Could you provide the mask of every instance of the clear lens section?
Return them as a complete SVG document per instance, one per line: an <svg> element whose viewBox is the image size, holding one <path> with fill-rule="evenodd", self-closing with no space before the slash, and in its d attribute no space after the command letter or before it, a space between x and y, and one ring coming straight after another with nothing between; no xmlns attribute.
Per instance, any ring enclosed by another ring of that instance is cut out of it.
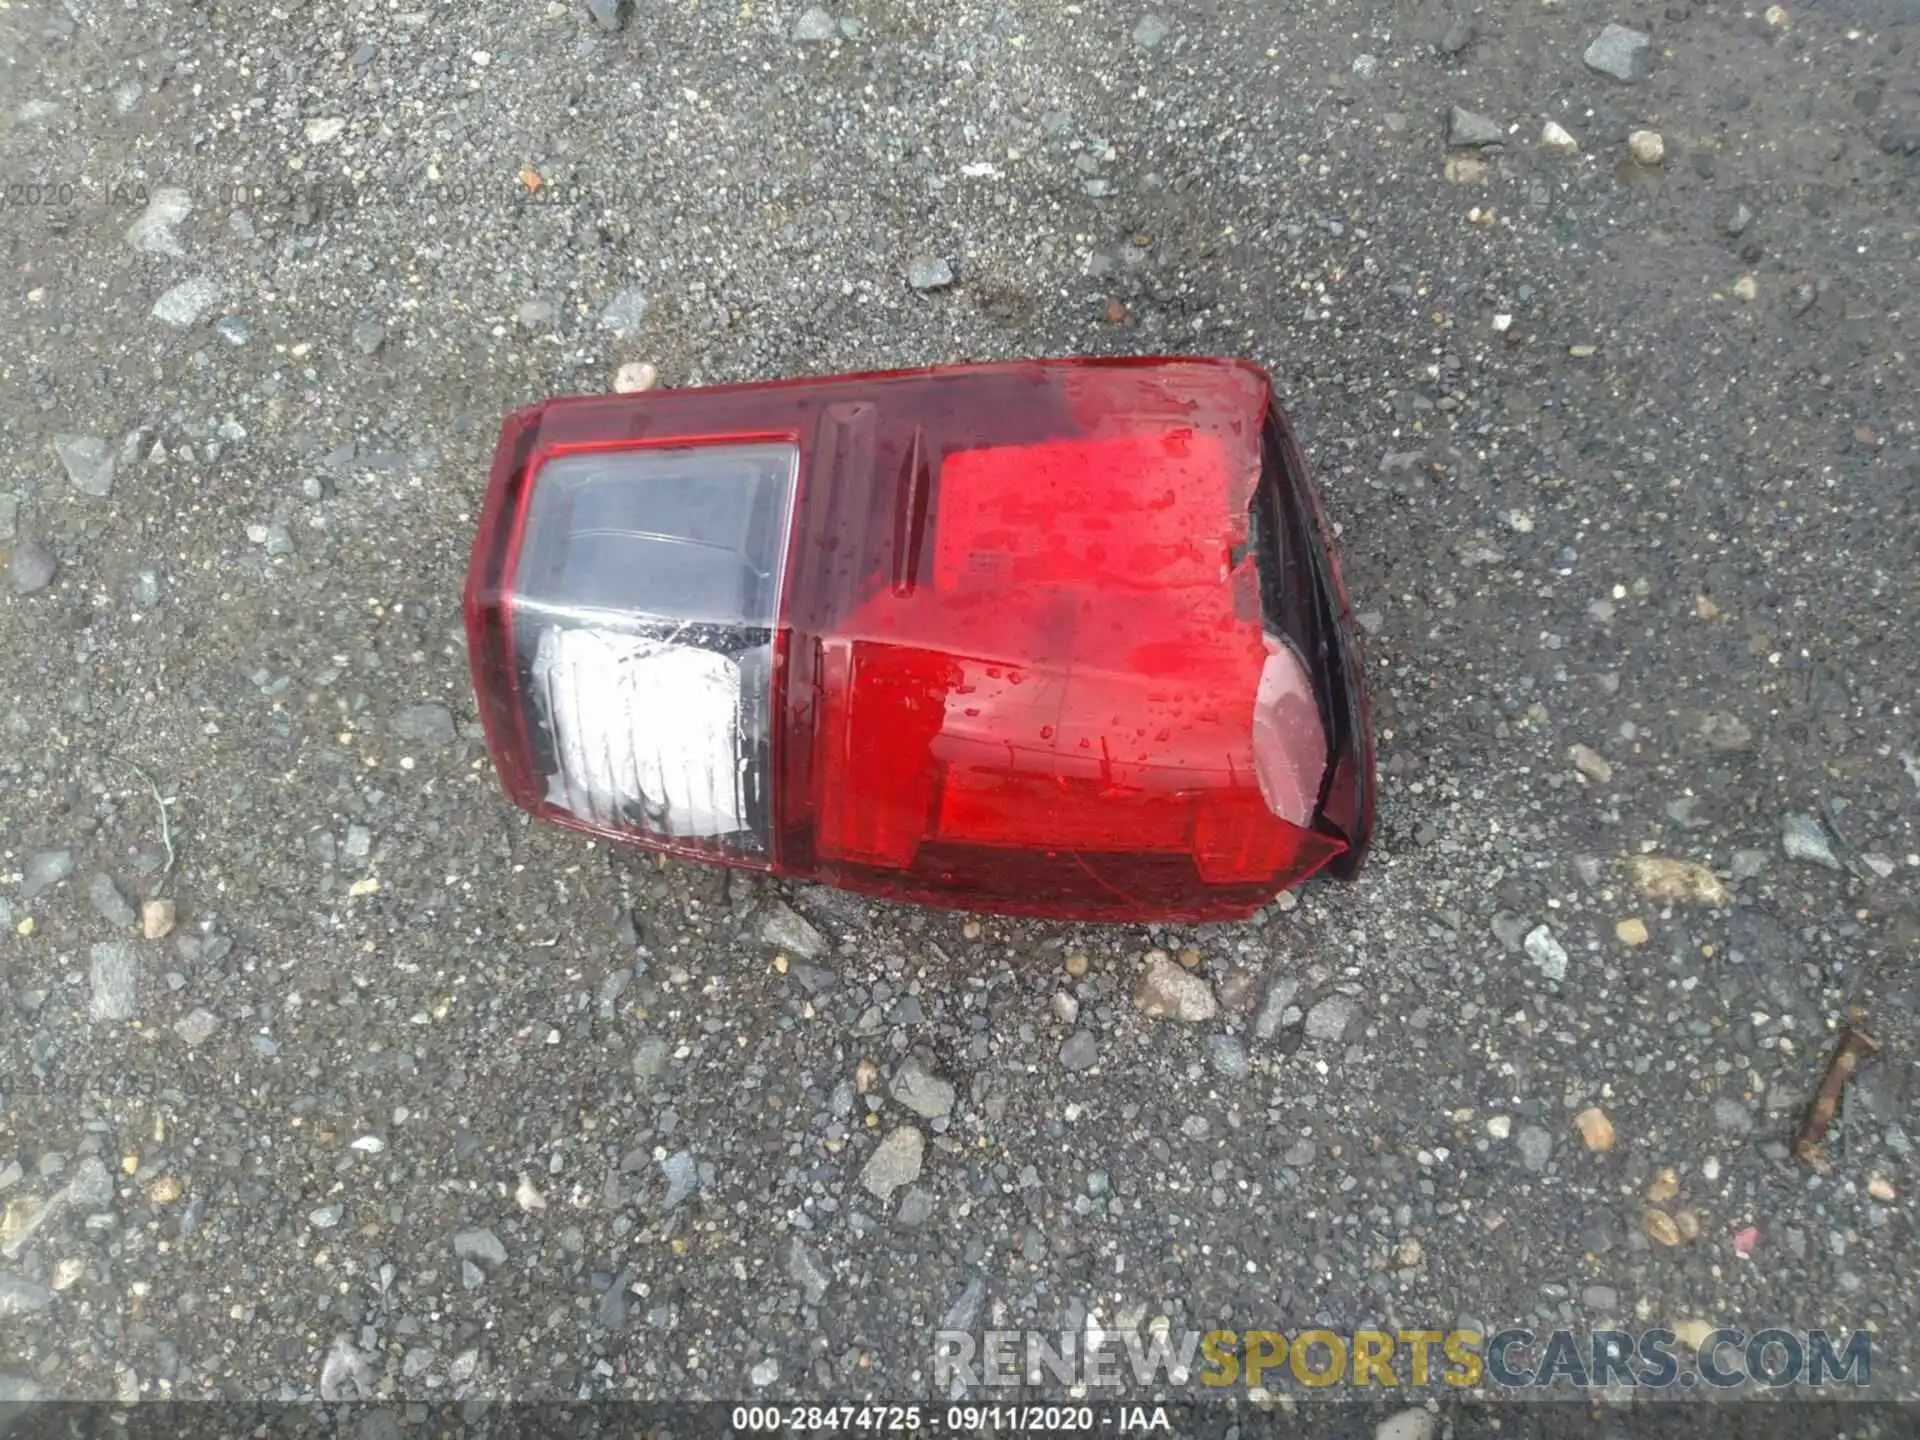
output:
<svg viewBox="0 0 1920 1440"><path fill-rule="evenodd" d="M586 452L552 458L539 468L512 587L515 646L530 703L535 760L546 777L546 802L591 824L747 854L770 852L770 717L773 645L798 453L790 444L751 444Z"/></svg>
<svg viewBox="0 0 1920 1440"><path fill-rule="evenodd" d="M1311 826L1327 761L1327 747L1312 678L1291 645L1267 633L1263 638L1268 652L1260 676L1253 722L1253 749L1256 777L1263 800L1271 813L1296 826Z"/></svg>

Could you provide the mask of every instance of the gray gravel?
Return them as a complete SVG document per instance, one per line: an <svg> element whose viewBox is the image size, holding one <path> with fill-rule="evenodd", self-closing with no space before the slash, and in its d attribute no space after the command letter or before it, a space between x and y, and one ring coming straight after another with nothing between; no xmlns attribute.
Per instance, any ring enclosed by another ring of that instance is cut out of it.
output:
<svg viewBox="0 0 1920 1440"><path fill-rule="evenodd" d="M1545 1169L1553 1153L1554 1143L1552 1135L1539 1125L1526 1125L1519 1129L1516 1144L1522 1163L1528 1171L1539 1172Z"/></svg>
<svg viewBox="0 0 1920 1440"><path fill-rule="evenodd" d="M92 946L90 968L92 993L88 1014L93 1021L123 1021L133 1019L139 1011L138 954L131 945L120 942L104 942Z"/></svg>
<svg viewBox="0 0 1920 1440"><path fill-rule="evenodd" d="M889 1133L873 1151L860 1171L860 1185L877 1199L885 1201L897 1190L919 1178L924 1164L925 1140L921 1130L911 1126L904 1126Z"/></svg>
<svg viewBox="0 0 1920 1440"><path fill-rule="evenodd" d="M173 1029L189 1048L198 1047L214 1036L220 1025L219 1019L205 1008L196 1008L175 1022Z"/></svg>
<svg viewBox="0 0 1920 1440"><path fill-rule="evenodd" d="M895 1101L905 1108L926 1119L942 1119L951 1113L957 1100L954 1086L938 1074L923 1056L914 1055L908 1057L896 1072L891 1085L891 1094Z"/></svg>
<svg viewBox="0 0 1920 1440"><path fill-rule="evenodd" d="M182 281L168 289L155 300L151 309L152 317L170 327L184 329L194 326L221 297L219 283L207 276L197 276Z"/></svg>
<svg viewBox="0 0 1920 1440"><path fill-rule="evenodd" d="M1092 1032L1083 1029L1075 1032L1062 1043L1059 1054L1060 1065L1068 1071L1081 1071L1089 1069L1098 1063L1099 1057L1098 1040Z"/></svg>
<svg viewBox="0 0 1920 1440"><path fill-rule="evenodd" d="M186 190L164 186L155 190L146 208L128 229L125 236L126 242L138 250L175 259L184 259L188 253L177 228L191 215L193 208L192 197Z"/></svg>
<svg viewBox="0 0 1920 1440"><path fill-rule="evenodd" d="M603 30L611 32L621 29L628 18L629 0L586 0L586 10L595 23Z"/></svg>
<svg viewBox="0 0 1920 1440"><path fill-rule="evenodd" d="M47 588L58 573L58 565L53 555L40 543L29 540L14 546L9 563L9 575L15 593L24 596L35 594Z"/></svg>
<svg viewBox="0 0 1920 1440"><path fill-rule="evenodd" d="M89 878L87 891L89 902L96 913L109 924L120 927L130 927L137 923L139 916L112 877L104 872L96 872Z"/></svg>
<svg viewBox="0 0 1920 1440"><path fill-rule="evenodd" d="M67 879L74 873L75 865L72 850L62 847L34 851L27 856L23 869L20 894L30 902L43 892Z"/></svg>
<svg viewBox="0 0 1920 1440"><path fill-rule="evenodd" d="M1162 951L1150 954L1135 983L1133 995L1134 1004L1141 1014L1150 1017L1168 1017L1189 1023L1211 1020L1218 1012L1218 1003L1205 978L1183 968Z"/></svg>
<svg viewBox="0 0 1920 1440"><path fill-rule="evenodd" d="M507 1263L507 1252L503 1243L490 1228L469 1228L457 1232L452 1239L455 1256L489 1268L496 1268Z"/></svg>
<svg viewBox="0 0 1920 1440"><path fill-rule="evenodd" d="M1569 959L1567 953L1549 927L1542 925L1530 931L1524 939L1524 951L1549 981L1560 981L1566 977Z"/></svg>
<svg viewBox="0 0 1920 1440"><path fill-rule="evenodd" d="M1505 128L1498 121L1478 113L1456 106L1449 111L1447 130L1447 144L1461 148L1475 148L1501 144L1507 139Z"/></svg>
<svg viewBox="0 0 1920 1440"><path fill-rule="evenodd" d="M912 260L908 267L907 276L909 285L916 291L926 292L944 289L952 285L955 277L951 266L946 260L935 257L920 256Z"/></svg>
<svg viewBox="0 0 1920 1440"><path fill-rule="evenodd" d="M827 942L817 929L790 907L776 900L767 907L761 924L760 933L763 942L804 960L816 959L826 952Z"/></svg>
<svg viewBox="0 0 1920 1440"><path fill-rule="evenodd" d="M60 435L54 438L54 447L70 482L76 490L88 495L104 498L111 493L116 466L114 454L107 441L96 436Z"/></svg>
<svg viewBox="0 0 1920 1440"><path fill-rule="evenodd" d="M45 1287L21 1277L0 1273L0 1318L26 1316L45 1309L52 1302L52 1293Z"/></svg>
<svg viewBox="0 0 1920 1440"><path fill-rule="evenodd" d="M1637 83L1645 78L1648 58L1651 47L1651 37L1644 32L1610 22L1589 45L1583 55L1584 62L1589 69L1624 83Z"/></svg>
<svg viewBox="0 0 1920 1440"><path fill-rule="evenodd" d="M1308 1038L1329 1042L1339 1040L1351 1025L1357 1008L1353 1000L1344 996L1333 996L1316 1003L1306 1012L1305 1027Z"/></svg>
<svg viewBox="0 0 1920 1440"><path fill-rule="evenodd" d="M1837 871L1844 869L1843 862L1835 855L1825 827L1817 817L1801 814L1791 814L1784 817L1782 824L1782 847L1788 859L1810 862Z"/></svg>
<svg viewBox="0 0 1920 1440"><path fill-rule="evenodd" d="M10 279L1 289L0 656L0 1176L13 1214L46 1217L0 1268L53 1298L0 1322L0 1386L86 1396L926 1397L931 1326L1118 1328L1555 1322L1584 1315L1877 1327L1874 1387L1918 1398L1914 1127L1920 806L1912 391L1920 131L1910 8L1875 0L1804 6L1500 7L827 6L822 39L795 38L807 6L551 6L15 6L0 13L0 173L73 186L72 203L0 211ZM461 634L460 587L500 416L549 394L604 390L630 365L669 387L1040 353L1243 353L1269 367L1321 486L1366 644L1381 751L1379 840L1360 885L1307 887L1239 925L1104 928L940 914L625 852L516 814L486 767ZM1854 1078L1824 1176L1786 1150L1838 1027L1857 1004L1882 1049ZM1642 1228L1645 1187L1670 1165L1698 1234L1666 1247ZM176 928L152 940L94 906L96 872L130 903L175 900ZM1585 63L1609 21L1650 37L1632 84ZM911 1055L954 1092L945 1115L903 1105L892 1083ZM80 487L55 437L92 437L109 490ZM1163 1016L1135 1004L1151 951L1174 973ZM1788 816L1817 821L1825 859L1787 851ZM1590 1151L1572 1118L1597 1106L1618 1138ZM191 208L129 243L165 189ZM1543 925L1567 960L1557 980L1526 945ZM1455 106L1485 121L1469 149L1448 145ZM1692 865L1684 884L1623 862L1652 855ZM455 1253L465 1231L490 1231L505 1259ZM1628 160L1640 130L1662 135L1658 167Z"/></svg>
<svg viewBox="0 0 1920 1440"><path fill-rule="evenodd" d="M832 14L823 7L815 6L804 10L793 24L793 38L802 43L817 43L837 38L839 31Z"/></svg>

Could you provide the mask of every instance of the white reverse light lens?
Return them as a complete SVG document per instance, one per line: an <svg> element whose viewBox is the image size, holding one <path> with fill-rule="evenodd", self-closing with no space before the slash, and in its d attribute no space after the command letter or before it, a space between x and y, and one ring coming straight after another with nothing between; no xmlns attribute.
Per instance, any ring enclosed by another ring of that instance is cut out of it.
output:
<svg viewBox="0 0 1920 1440"><path fill-rule="evenodd" d="M598 630L555 628L542 632L534 665L535 693L553 732L557 772L548 778L548 801L594 823L608 826L641 824L650 831L676 837L719 837L748 829L742 769L748 762L741 745L741 668L734 660L712 651Z"/></svg>

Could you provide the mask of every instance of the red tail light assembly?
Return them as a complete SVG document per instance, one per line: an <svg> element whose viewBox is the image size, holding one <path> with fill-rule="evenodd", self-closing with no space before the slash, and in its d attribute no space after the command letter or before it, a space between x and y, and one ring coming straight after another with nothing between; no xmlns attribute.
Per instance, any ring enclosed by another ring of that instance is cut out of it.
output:
<svg viewBox="0 0 1920 1440"><path fill-rule="evenodd" d="M494 765L509 796L537 816L625 843L926 904L1100 922L1241 918L1317 871L1353 878L1372 828L1373 744L1359 657L1329 536L1299 450L1262 370L1240 361L1170 359L1037 361L545 401L504 422L464 596L473 679Z"/></svg>

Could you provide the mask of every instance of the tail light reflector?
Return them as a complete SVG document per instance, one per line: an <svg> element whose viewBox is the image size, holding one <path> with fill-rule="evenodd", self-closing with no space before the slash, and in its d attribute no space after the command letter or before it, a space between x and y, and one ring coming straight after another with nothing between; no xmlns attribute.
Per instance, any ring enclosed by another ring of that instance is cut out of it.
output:
<svg viewBox="0 0 1920 1440"><path fill-rule="evenodd" d="M547 402L506 421L473 553L466 602L474 681L496 767L512 799L553 821L656 849L928 903L1096 920L1233 918L1321 869L1354 874L1371 832L1372 743L1363 685L1335 560L1298 451L1260 370L1234 361L1040 361Z"/></svg>

